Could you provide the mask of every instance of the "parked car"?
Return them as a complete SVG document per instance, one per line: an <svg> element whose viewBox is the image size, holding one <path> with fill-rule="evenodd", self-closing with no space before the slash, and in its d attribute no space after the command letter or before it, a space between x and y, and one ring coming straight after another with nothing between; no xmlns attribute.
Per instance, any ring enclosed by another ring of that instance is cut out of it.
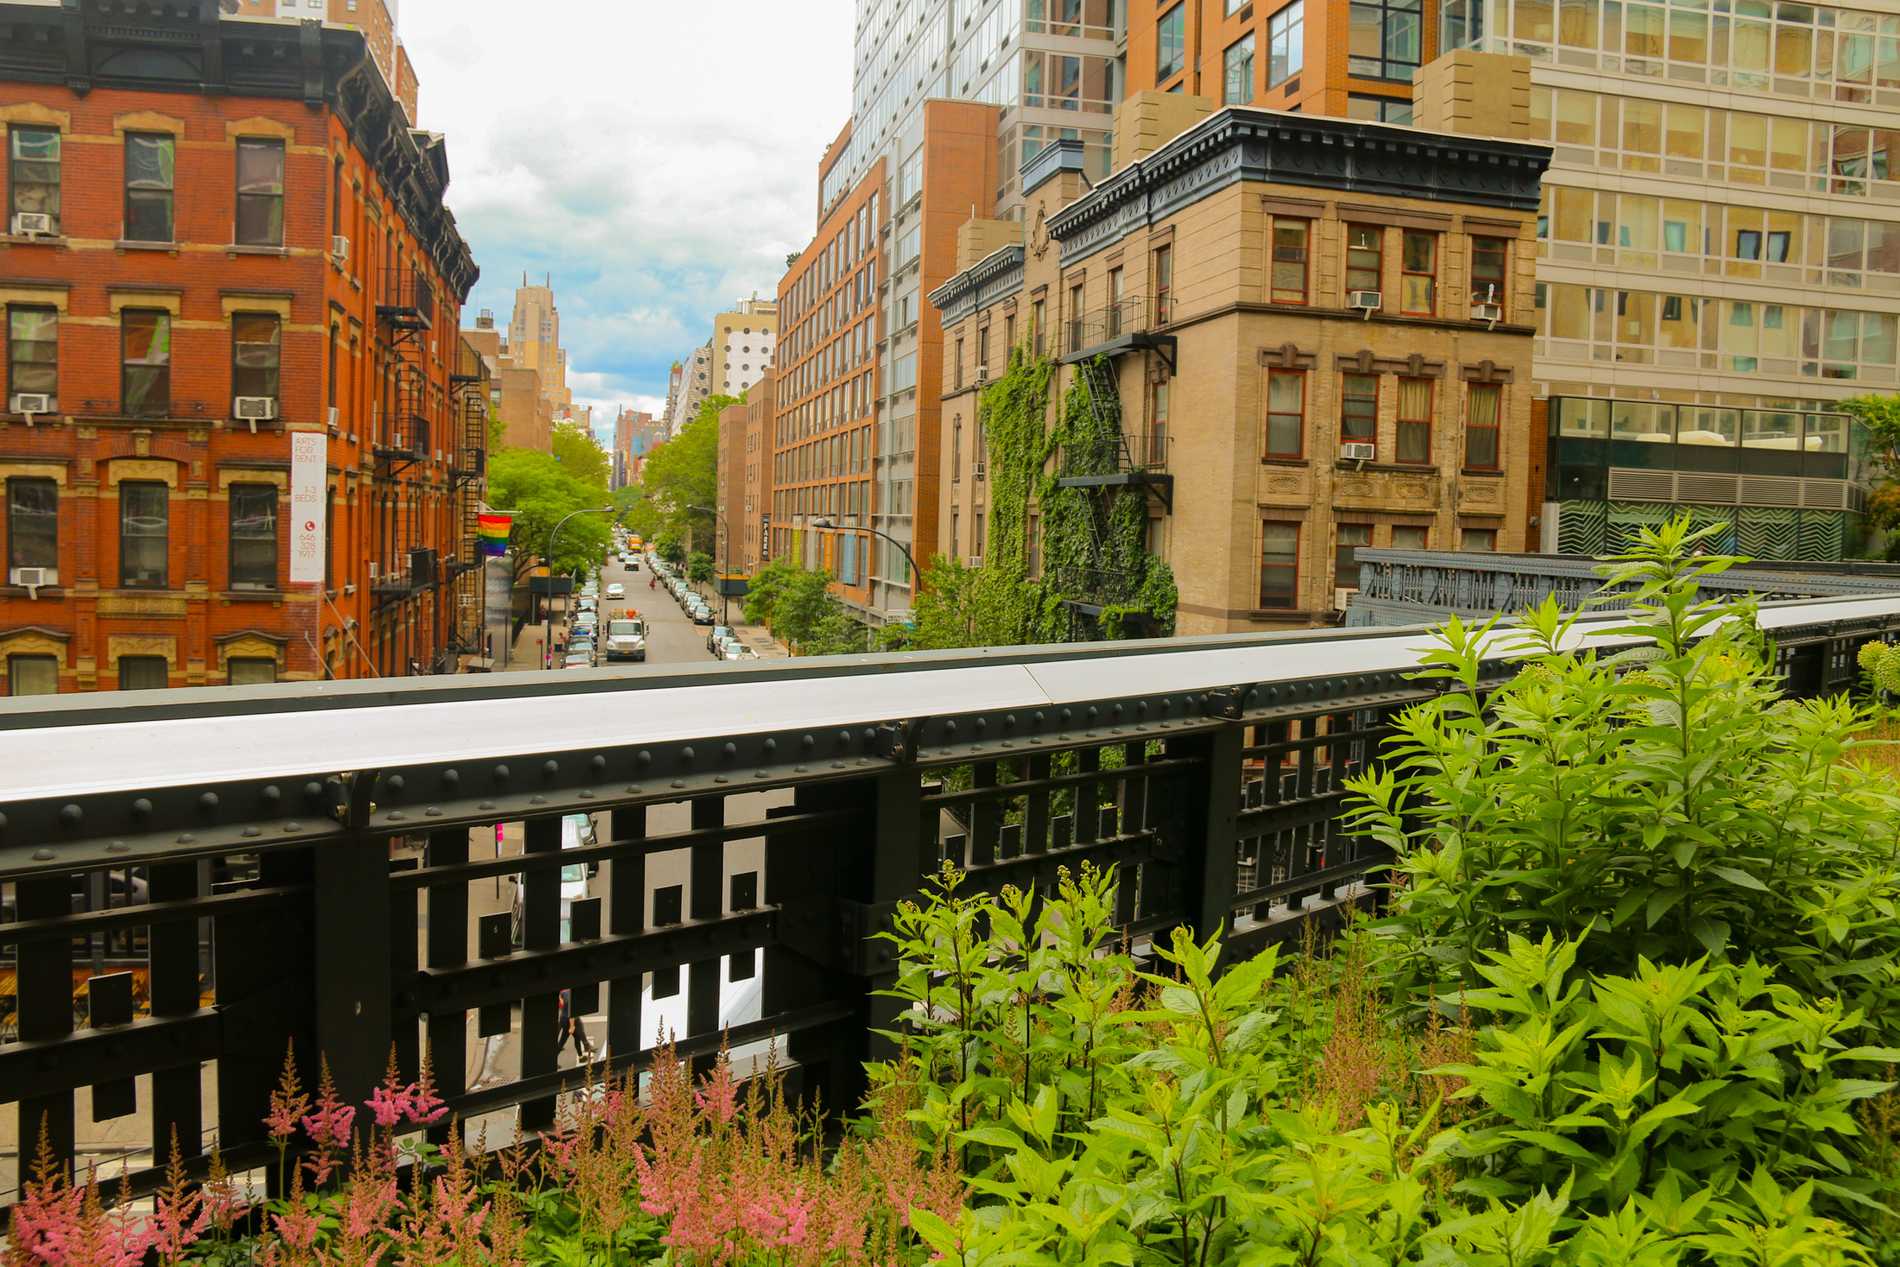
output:
<svg viewBox="0 0 1900 1267"><path fill-rule="evenodd" d="M733 660L739 658L739 653L743 648L743 644L735 637L728 636L720 642L719 657L726 660Z"/></svg>
<svg viewBox="0 0 1900 1267"><path fill-rule="evenodd" d="M605 657L608 662L625 659L643 663L646 658L646 626L642 619L632 615L609 620L606 628Z"/></svg>
<svg viewBox="0 0 1900 1267"><path fill-rule="evenodd" d="M702 603L690 611L691 620L695 624L710 625L715 621L710 607Z"/></svg>
<svg viewBox="0 0 1900 1267"><path fill-rule="evenodd" d="M752 648L740 643L737 647L736 653L732 658L740 660L751 659L758 659L759 657L756 651Z"/></svg>
<svg viewBox="0 0 1900 1267"><path fill-rule="evenodd" d="M717 625L709 633L706 640L706 645L709 652L718 654L719 643L728 638L734 636L734 632L729 626Z"/></svg>

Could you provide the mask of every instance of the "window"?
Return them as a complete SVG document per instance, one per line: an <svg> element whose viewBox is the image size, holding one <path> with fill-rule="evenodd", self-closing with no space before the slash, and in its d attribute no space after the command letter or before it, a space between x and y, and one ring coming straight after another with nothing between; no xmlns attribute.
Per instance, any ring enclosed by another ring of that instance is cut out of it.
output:
<svg viewBox="0 0 1900 1267"><path fill-rule="evenodd" d="M169 486L162 482L148 481L126 481L119 485L120 523L120 585L131 588L165 588L168 577L169 514Z"/></svg>
<svg viewBox="0 0 1900 1267"><path fill-rule="evenodd" d="M1139 464L1159 467L1164 466L1167 460L1168 433L1171 404L1171 380L1165 379L1153 384L1150 393L1150 425L1149 454L1136 456Z"/></svg>
<svg viewBox="0 0 1900 1267"><path fill-rule="evenodd" d="M1413 102L1408 98L1398 98L1364 94L1351 94L1348 98L1347 118L1378 121L1409 127L1413 122Z"/></svg>
<svg viewBox="0 0 1900 1267"><path fill-rule="evenodd" d="M1070 344L1070 351L1079 351L1087 341L1083 323L1083 307L1085 300L1085 283L1078 282L1070 286L1068 308L1071 327Z"/></svg>
<svg viewBox="0 0 1900 1267"><path fill-rule="evenodd" d="M1382 287L1382 228L1358 224L1349 224L1347 228L1346 257L1346 288L1350 301L1350 293L1356 291L1379 292Z"/></svg>
<svg viewBox="0 0 1900 1267"><path fill-rule="evenodd" d="M274 400L279 396L280 318L274 314L252 314L240 313L233 316L233 397L265 397Z"/></svg>
<svg viewBox="0 0 1900 1267"><path fill-rule="evenodd" d="M49 399L49 412L57 406L57 349L58 311L50 307L9 307L8 312L6 407L12 408L12 397L23 394L45 394Z"/></svg>
<svg viewBox="0 0 1900 1267"><path fill-rule="evenodd" d="M1496 552L1498 531L1494 528L1483 528L1463 527L1460 534L1460 550L1471 552Z"/></svg>
<svg viewBox="0 0 1900 1267"><path fill-rule="evenodd" d="M976 363L980 370L986 370L989 364L989 331L987 326L977 330L977 356Z"/></svg>
<svg viewBox="0 0 1900 1267"><path fill-rule="evenodd" d="M1468 390L1464 466L1476 470L1495 470L1499 468L1499 441L1501 416L1501 385L1493 384L1471 384Z"/></svg>
<svg viewBox="0 0 1900 1267"><path fill-rule="evenodd" d="M1402 463L1425 464L1431 461L1431 424L1434 390L1432 379L1401 377L1398 386L1396 433L1396 460Z"/></svg>
<svg viewBox="0 0 1900 1267"><path fill-rule="evenodd" d="M1378 393L1378 376L1369 374L1347 373L1342 376L1342 392L1340 437L1342 442L1376 444Z"/></svg>
<svg viewBox="0 0 1900 1267"><path fill-rule="evenodd" d="M165 689L169 684L168 680L169 668L165 656L121 656L118 663L119 690Z"/></svg>
<svg viewBox="0 0 1900 1267"><path fill-rule="evenodd" d="M1168 324L1171 320L1172 278L1172 247L1163 245L1152 252L1152 263L1154 306L1154 319L1157 324Z"/></svg>
<svg viewBox="0 0 1900 1267"><path fill-rule="evenodd" d="M284 238L284 184L285 148L282 140L271 138L238 138L236 151L237 175L236 242L241 245L282 246Z"/></svg>
<svg viewBox="0 0 1900 1267"><path fill-rule="evenodd" d="M952 482L960 481L961 473L961 449L962 431L960 414L953 418L951 463L952 467Z"/></svg>
<svg viewBox="0 0 1900 1267"><path fill-rule="evenodd" d="M1427 231L1405 230L1402 240L1401 312L1412 315L1436 315L1436 274L1438 234Z"/></svg>
<svg viewBox="0 0 1900 1267"><path fill-rule="evenodd" d="M1034 348L1037 356L1044 355L1045 301L1037 298L1032 305L1032 317Z"/></svg>
<svg viewBox="0 0 1900 1267"><path fill-rule="evenodd" d="M276 682L277 664L274 658L260 657L230 657L227 661L227 682L232 685L249 685L272 684Z"/></svg>
<svg viewBox="0 0 1900 1267"><path fill-rule="evenodd" d="M1410 82L1421 61L1422 0L1353 0L1350 6L1348 74Z"/></svg>
<svg viewBox="0 0 1900 1267"><path fill-rule="evenodd" d="M1295 0L1269 17L1268 25L1269 41L1269 63L1267 85L1270 88L1299 73L1303 65L1303 0Z"/></svg>
<svg viewBox="0 0 1900 1267"><path fill-rule="evenodd" d="M27 566L57 570L58 485L53 479L16 477L6 480L8 544L8 566L10 570Z"/></svg>
<svg viewBox="0 0 1900 1267"><path fill-rule="evenodd" d="M1124 279L1124 269L1117 267L1109 271L1107 276L1108 288L1107 335L1112 338L1120 335L1124 324L1122 310L1125 292Z"/></svg>
<svg viewBox="0 0 1900 1267"><path fill-rule="evenodd" d="M1305 304L1307 297L1310 222L1305 220L1275 217L1272 223L1272 253L1270 287L1270 300L1276 303Z"/></svg>
<svg viewBox="0 0 1900 1267"><path fill-rule="evenodd" d="M45 695L56 694L58 690L59 658L51 655L21 655L8 656L8 671L9 693L14 696Z"/></svg>
<svg viewBox="0 0 1900 1267"><path fill-rule="evenodd" d="M955 389L959 390L963 387L964 377L963 361L964 357L964 340L960 337L955 340L955 358L954 381Z"/></svg>
<svg viewBox="0 0 1900 1267"><path fill-rule="evenodd" d="M1336 529L1336 541L1334 579L1334 588L1358 589L1359 567L1354 551L1359 547L1370 547L1373 543L1373 525L1360 523L1339 523Z"/></svg>
<svg viewBox="0 0 1900 1267"><path fill-rule="evenodd" d="M161 416L169 412L170 314L164 311L126 309L121 313L122 336L122 413L136 417Z"/></svg>
<svg viewBox="0 0 1900 1267"><path fill-rule="evenodd" d="M10 214L3 231L13 233L12 215L43 214L51 217L52 231L58 233L60 221L61 133L55 129L15 126L9 129L8 206Z"/></svg>
<svg viewBox="0 0 1900 1267"><path fill-rule="evenodd" d="M1493 237L1472 237L1471 242L1471 300L1472 304L1493 303L1501 306L1508 291L1506 283L1506 270L1508 258L1508 243L1506 239Z"/></svg>
<svg viewBox="0 0 1900 1267"><path fill-rule="evenodd" d="M1267 423L1265 456L1281 458L1300 458L1303 452L1305 373L1297 371L1269 370L1267 396Z"/></svg>
<svg viewBox="0 0 1900 1267"><path fill-rule="evenodd" d="M277 590L277 489L274 485L232 484L229 491L230 537L230 583L233 590Z"/></svg>
<svg viewBox="0 0 1900 1267"><path fill-rule="evenodd" d="M1289 609L1297 607L1299 525L1291 523L1267 521L1263 523L1259 604L1262 609Z"/></svg>
<svg viewBox="0 0 1900 1267"><path fill-rule="evenodd" d="M125 238L130 241L170 242L174 240L175 138L169 135L127 133L125 139Z"/></svg>
<svg viewBox="0 0 1900 1267"><path fill-rule="evenodd" d="M1426 526L1410 525L1395 525L1392 530L1392 549L1423 550L1428 548L1429 530Z"/></svg>
<svg viewBox="0 0 1900 1267"><path fill-rule="evenodd" d="M1245 104L1252 99L1254 87L1255 35L1250 32L1225 50L1223 62L1224 72L1224 104Z"/></svg>
<svg viewBox="0 0 1900 1267"><path fill-rule="evenodd" d="M1180 71L1185 63L1185 17L1187 4L1178 5L1158 20L1156 46L1156 83L1164 81Z"/></svg>

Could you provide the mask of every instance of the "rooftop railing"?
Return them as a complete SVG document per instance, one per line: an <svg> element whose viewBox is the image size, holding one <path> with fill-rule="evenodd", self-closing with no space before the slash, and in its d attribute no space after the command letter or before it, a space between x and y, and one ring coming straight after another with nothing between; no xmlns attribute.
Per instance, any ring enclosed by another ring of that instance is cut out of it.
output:
<svg viewBox="0 0 1900 1267"><path fill-rule="evenodd" d="M130 1133L132 1190L154 1189L174 1131L199 1174L214 1134L228 1166L256 1168L272 1156L262 1119L288 1044L308 1069L321 1051L346 1099L363 1099L393 1051L407 1079L427 1047L444 1096L464 1119L506 1111L528 1132L553 1124L558 1095L587 1075L561 1066L556 1020L561 991L604 1032L602 1072L647 1062L663 1029L689 1059L771 1038L799 1090L847 1104L891 1017L892 953L871 935L947 861L981 887L1051 885L1060 867L1120 867L1117 919L1138 949L1173 925L1226 929L1238 955L1371 895L1385 852L1341 827L1344 776L1376 763L1394 712L1436 690L1410 676L1430 638L1410 629L1312 632L732 665L114 694L0 701L0 969L13 984L0 1036L0 1100L18 1112L18 1141L46 1135L61 1160L114 1121ZM1850 682L1859 643L1900 635L1900 596L1777 604L1762 609L1792 690L1812 694ZM1580 620L1575 637L1610 642L1615 616ZM1490 666L1508 672L1507 634L1497 633Z"/></svg>

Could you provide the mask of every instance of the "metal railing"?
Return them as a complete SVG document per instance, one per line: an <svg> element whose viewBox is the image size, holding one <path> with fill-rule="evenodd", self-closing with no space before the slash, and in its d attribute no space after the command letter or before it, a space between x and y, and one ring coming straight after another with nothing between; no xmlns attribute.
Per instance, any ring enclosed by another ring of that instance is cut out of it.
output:
<svg viewBox="0 0 1900 1267"><path fill-rule="evenodd" d="M150 1146L130 1177L134 1192L154 1189L174 1131L199 1174L214 1132L228 1166L253 1168L272 1156L262 1119L288 1043L309 1071L321 1051L346 1099L368 1094L393 1049L407 1078L427 1048L444 1095L464 1118L507 1110L530 1132L553 1124L558 1095L587 1076L558 1062L557 998L571 989L575 1014L604 1013L603 1071L649 1062L661 1027L690 1059L772 1038L797 1090L849 1104L892 1016L890 944L869 938L947 860L981 886L1051 884L1059 867L1119 866L1118 919L1138 951L1172 926L1225 927L1239 956L1364 897L1387 855L1341 826L1342 777L1375 762L1394 711L1434 692L1410 676L1428 639L1411 629L1309 632L731 665L331 683L0 700L0 883L12 899L0 927L0 966L17 985L0 1036L0 1103L15 1107L22 1142L45 1130L57 1157L74 1157L80 1103L96 1121L141 1114ZM1810 694L1850 681L1860 642L1900 635L1900 596L1779 604L1762 609L1793 689ZM488 1085L473 1085L486 1041L503 1035L520 1057ZM1579 621L1580 636L1610 639L1612 616ZM564 842L563 820L586 814L595 830ZM1506 671L1502 633L1491 666Z"/></svg>
<svg viewBox="0 0 1900 1267"><path fill-rule="evenodd" d="M1159 321L1164 321L1166 317L1155 317L1155 307L1142 299L1129 299L1071 318L1067 323L1067 351L1072 354L1103 345L1123 336L1148 332Z"/></svg>

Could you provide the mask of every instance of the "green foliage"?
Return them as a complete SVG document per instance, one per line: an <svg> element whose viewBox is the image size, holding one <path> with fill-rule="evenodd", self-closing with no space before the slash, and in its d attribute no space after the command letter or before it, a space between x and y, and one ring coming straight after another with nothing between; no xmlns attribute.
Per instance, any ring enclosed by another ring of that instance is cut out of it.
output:
<svg viewBox="0 0 1900 1267"><path fill-rule="evenodd" d="M710 582L715 574L711 555L703 551L693 551L687 556L686 567L688 580L697 583Z"/></svg>
<svg viewBox="0 0 1900 1267"><path fill-rule="evenodd" d="M744 618L748 624L770 627L779 596L793 575L801 570L790 559L781 557L768 560L749 578L747 594L744 599Z"/></svg>
<svg viewBox="0 0 1900 1267"><path fill-rule="evenodd" d="M576 478L572 470L548 453L528 449L504 448L489 457L487 502L495 507L515 512L510 541L517 574L542 557L556 524L572 511L597 508L610 504L605 488ZM582 514L570 520L562 530L553 561L555 573L567 573L595 565L608 547L611 537L607 516Z"/></svg>
<svg viewBox="0 0 1900 1267"><path fill-rule="evenodd" d="M1844 759L1870 722L1846 699L1782 700L1746 603L1721 606L1699 599L1695 582L1734 561L1691 553L1721 525L1691 531L1686 518L1645 533L1635 551L1603 569L1608 586L1633 585L1631 623L1618 631L1650 642L1607 655L1566 649L1573 621L1548 602L1510 631L1449 623L1422 676L1445 692L1398 715L1387 767L1348 781L1358 803L1351 820L1396 850L1407 896L1387 930L1408 957L1405 972L1419 994L1475 984L1484 953L1512 936L1574 938L1589 932L1581 965L1597 971L1637 953L1666 964L1703 956L1755 956L1807 999L1837 996L1875 1016L1900 1001L1894 970L1900 931L1889 915L1900 895L1893 859L1900 802L1891 781ZM1499 691L1481 692L1477 679L1483 647L1502 637L1526 650L1525 670Z"/></svg>
<svg viewBox="0 0 1900 1267"><path fill-rule="evenodd" d="M676 566L683 565L687 556L679 531L671 528L662 528L654 539L654 547L661 558L667 562Z"/></svg>
<svg viewBox="0 0 1900 1267"><path fill-rule="evenodd" d="M1171 569L1146 551L1147 495L1138 489L1093 490L1059 487L1051 462L1059 456L1064 474L1100 474L1118 469L1121 421L1118 403L1107 393L1095 408L1080 374L1068 392L1053 429L1048 422L1052 361L1015 348L1008 372L987 387L982 394L989 520L985 561L979 569L940 555L930 561L916 608L912 647L943 648L1063 641L1093 634L1111 638L1171 632L1177 596ZM1041 511L1040 579L1032 578L1026 519L1032 498ZM1104 607L1096 629L1078 629L1065 599L1083 600Z"/></svg>
<svg viewBox="0 0 1900 1267"><path fill-rule="evenodd" d="M609 456L591 433L580 424L571 420L562 420L554 425L551 435L550 450L554 458L571 477L590 487L604 490L610 481L611 463Z"/></svg>
<svg viewBox="0 0 1900 1267"><path fill-rule="evenodd" d="M1850 416L1865 439L1872 472L1880 481L1869 495L1864 513L1869 524L1885 533L1887 538L1885 556L1889 561L1900 561L1900 395L1875 395L1869 394L1841 401L1835 407Z"/></svg>
<svg viewBox="0 0 1900 1267"><path fill-rule="evenodd" d="M718 416L724 408L743 402L735 396L717 395L705 400L696 416L681 427L674 436L650 452L642 470L642 483L658 517L652 527L668 529L680 536L710 542L714 528L714 518L710 511L717 499Z"/></svg>
<svg viewBox="0 0 1900 1267"><path fill-rule="evenodd" d="M1882 706L1891 706L1900 696L1900 645L1877 642L1864 643L1858 653L1858 662L1866 688L1871 698Z"/></svg>

